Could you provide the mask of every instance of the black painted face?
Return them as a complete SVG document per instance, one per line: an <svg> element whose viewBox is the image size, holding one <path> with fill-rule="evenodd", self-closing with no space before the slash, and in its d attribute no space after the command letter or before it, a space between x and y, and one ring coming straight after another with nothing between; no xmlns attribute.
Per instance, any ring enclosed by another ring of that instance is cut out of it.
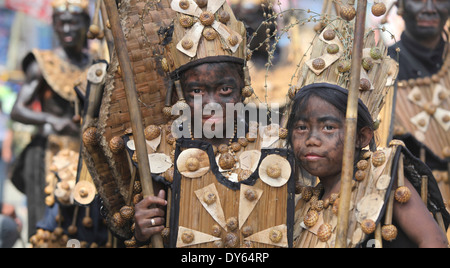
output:
<svg viewBox="0 0 450 268"><path fill-rule="evenodd" d="M421 40L435 38L441 34L448 18L449 18L450 2L449 0L404 0L404 12L403 16L405 23L406 29L415 39Z"/></svg>
<svg viewBox="0 0 450 268"><path fill-rule="evenodd" d="M226 104L236 104L242 101L242 97L241 92L244 85L243 79L239 72L237 65L225 63L216 63L214 64L203 64L188 70L183 75L181 81L183 91L186 101L191 108L191 113L193 117L196 114L203 114L202 121L203 126L206 122L218 125L224 125L226 122ZM223 112L223 117L219 118L216 116L208 115L204 115L203 108L207 105L213 103L220 105ZM196 97L201 97L201 105L194 105L194 101Z"/></svg>
<svg viewBox="0 0 450 268"><path fill-rule="evenodd" d="M53 26L56 33L59 39L60 43L63 48L68 48L81 50L84 46L86 42L89 23L84 14L76 13L71 13L67 11L65 12L58 12L54 14L53 19Z"/></svg>
<svg viewBox="0 0 450 268"><path fill-rule="evenodd" d="M340 175L342 168L344 146L345 122L345 117L339 110L329 103L318 97L312 96L309 100L305 109L299 112L300 116L298 121L294 123L292 135L292 145L296 158L309 173L322 179Z"/></svg>

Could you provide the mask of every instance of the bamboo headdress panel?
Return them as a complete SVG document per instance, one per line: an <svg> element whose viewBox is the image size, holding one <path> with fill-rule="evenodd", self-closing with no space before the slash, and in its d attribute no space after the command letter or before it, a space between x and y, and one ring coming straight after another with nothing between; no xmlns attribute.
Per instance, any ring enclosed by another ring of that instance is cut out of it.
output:
<svg viewBox="0 0 450 268"><path fill-rule="evenodd" d="M54 0L52 3L52 7L54 11L60 11L58 12L68 11L74 13L88 13L89 1L87 0Z"/></svg>
<svg viewBox="0 0 450 268"><path fill-rule="evenodd" d="M246 31L243 23L237 20L232 10L225 0L172 0L171 7L177 14L174 21L174 28L171 40L166 47L165 58L167 65L166 71L171 73L171 76L177 78L176 73L180 71L183 66L189 63L200 60L206 62L213 57L222 56L224 60L234 62L239 58L243 64L245 59L246 45Z"/></svg>
<svg viewBox="0 0 450 268"><path fill-rule="evenodd" d="M314 40L311 46L313 48L308 59L304 60L302 67L299 72L297 84L293 86L289 89L289 95L292 99L298 90L307 85L315 83L327 83L334 84L346 89L350 89L351 64L353 41L353 22L349 22L344 20L337 19L327 24ZM359 92L359 97L369 110L375 121L379 116L380 112L384 105L388 94L394 88L394 84L398 71L398 64L387 55L387 49L381 41L377 43L375 39L375 35L373 30L368 30L364 37L364 47L361 68Z"/></svg>

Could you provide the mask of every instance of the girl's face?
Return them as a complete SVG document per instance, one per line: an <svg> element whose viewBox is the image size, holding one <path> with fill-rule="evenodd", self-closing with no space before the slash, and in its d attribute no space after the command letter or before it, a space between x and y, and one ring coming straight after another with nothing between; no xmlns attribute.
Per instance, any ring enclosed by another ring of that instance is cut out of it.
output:
<svg viewBox="0 0 450 268"><path fill-rule="evenodd" d="M337 109L332 105L320 98L315 96L311 96L304 110L297 112L301 115L298 121L293 124L292 143L295 155L305 169L309 173L322 179L334 176L340 176L342 168L345 127L345 116Z"/></svg>

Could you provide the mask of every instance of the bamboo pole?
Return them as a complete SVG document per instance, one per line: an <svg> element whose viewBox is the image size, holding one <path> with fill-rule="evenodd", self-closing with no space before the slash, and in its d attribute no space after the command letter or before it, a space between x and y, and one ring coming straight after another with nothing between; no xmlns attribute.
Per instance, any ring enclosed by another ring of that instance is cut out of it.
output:
<svg viewBox="0 0 450 268"><path fill-rule="evenodd" d="M136 144L136 152L139 165L139 173L143 191L144 197L150 196L154 196L153 182L152 180L148 158L147 148L144 133L142 115L140 111L136 86L134 82L134 77L132 68L129 57L124 34L122 30L119 16L115 0L104 0L113 35L116 52L118 56L119 61L122 72L127 102L129 109L134 140ZM156 234L151 237L151 243L154 248L163 248L163 242L160 234Z"/></svg>
<svg viewBox="0 0 450 268"><path fill-rule="evenodd" d="M343 169L342 167L340 198L338 215L337 234L335 248L343 248L347 247L347 238L349 218L349 212L351 197L352 182L354 170L355 146L356 142L358 109L358 96L360 81L360 75L364 41L367 0L358 0L357 13L355 25L355 30L354 43L352 55L352 65L350 85L346 119L346 128L344 146Z"/></svg>

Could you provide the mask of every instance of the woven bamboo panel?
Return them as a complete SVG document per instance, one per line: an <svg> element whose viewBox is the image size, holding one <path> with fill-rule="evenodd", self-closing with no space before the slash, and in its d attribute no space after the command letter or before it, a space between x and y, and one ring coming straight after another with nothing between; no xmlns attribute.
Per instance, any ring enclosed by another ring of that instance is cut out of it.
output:
<svg viewBox="0 0 450 268"><path fill-rule="evenodd" d="M117 57L114 52L109 66L100 111L99 118L89 126L84 127L83 132L90 127L97 128L96 137L99 141L98 145L89 146L85 144L84 155L89 170L99 193L103 200L108 226L120 237L126 239L130 237L130 226L120 226L115 220L119 211L130 199L129 187L132 176L128 159L125 151L113 153L110 148L110 140L116 137L122 137L131 127L130 115L120 68ZM161 65L163 50L158 32L163 27L168 27L172 22L175 15L170 6L170 0L122 0L119 4L119 14L126 40L129 56L135 76L128 79L134 79L138 93L138 98L144 126L165 124L166 120L163 116L162 111L164 104L168 82Z"/></svg>
<svg viewBox="0 0 450 268"><path fill-rule="evenodd" d="M163 108L168 84L160 62L163 57L163 48L158 32L161 28L169 26L173 22L174 13L170 7L170 1L136 0L123 0L119 6L119 11L127 44L130 59L134 74L134 79L138 93L140 109L142 114L144 127L153 124L157 125L165 123L166 119L161 112ZM124 198L128 199L128 192L131 175L127 159L114 157L109 148L109 143L112 138L124 135L125 130L131 127L130 115L123 82L117 58L113 57L108 74L99 120L99 128L102 138L102 147L110 162L113 175Z"/></svg>

